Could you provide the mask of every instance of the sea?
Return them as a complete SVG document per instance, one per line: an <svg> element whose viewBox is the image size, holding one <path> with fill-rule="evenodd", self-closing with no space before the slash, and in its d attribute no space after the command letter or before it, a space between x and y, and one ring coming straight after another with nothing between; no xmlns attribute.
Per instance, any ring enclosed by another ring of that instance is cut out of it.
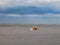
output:
<svg viewBox="0 0 60 45"><path fill-rule="evenodd" d="M47 16L35 15L36 16L28 15L10 15L6 16L0 16L0 24L60 24L60 17L59 16L57 17L51 16Z"/></svg>

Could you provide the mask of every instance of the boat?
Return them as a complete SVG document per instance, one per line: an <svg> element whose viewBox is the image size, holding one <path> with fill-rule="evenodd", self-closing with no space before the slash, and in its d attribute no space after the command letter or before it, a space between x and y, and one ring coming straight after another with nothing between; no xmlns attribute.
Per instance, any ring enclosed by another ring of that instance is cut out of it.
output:
<svg viewBox="0 0 60 45"><path fill-rule="evenodd" d="M31 30L37 30L38 29L37 26L33 25L34 26L29 29Z"/></svg>

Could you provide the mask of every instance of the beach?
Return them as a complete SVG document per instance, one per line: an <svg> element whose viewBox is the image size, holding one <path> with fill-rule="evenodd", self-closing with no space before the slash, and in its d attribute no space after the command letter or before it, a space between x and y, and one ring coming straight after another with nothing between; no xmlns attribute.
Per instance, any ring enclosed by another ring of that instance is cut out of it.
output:
<svg viewBox="0 0 60 45"><path fill-rule="evenodd" d="M32 24L28 24L22 25L23 24L19 25L20 24L16 25L11 26L13 25L8 25L4 24L6 25L0 25L0 45L60 45L60 25L51 24L47 25L49 24L44 24L38 25L38 30L34 31L31 31L30 29L32 26Z"/></svg>

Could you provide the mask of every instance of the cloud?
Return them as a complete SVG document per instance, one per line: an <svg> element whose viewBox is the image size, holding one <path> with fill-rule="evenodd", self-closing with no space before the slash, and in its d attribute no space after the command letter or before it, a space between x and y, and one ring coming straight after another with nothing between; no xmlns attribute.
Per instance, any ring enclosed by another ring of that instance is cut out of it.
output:
<svg viewBox="0 0 60 45"><path fill-rule="evenodd" d="M31 14L41 14L39 15L44 14L42 15L47 14L60 14L60 0L0 0L0 13L7 14L19 14L24 15L28 14L26 15Z"/></svg>
<svg viewBox="0 0 60 45"><path fill-rule="evenodd" d="M6 7L16 6L20 6L24 5L22 6L29 5L37 5L35 6L48 3L49 4L54 3L51 5L58 3L59 2L60 4L60 0L0 0L0 5L4 7L5 5L5 7L8 6Z"/></svg>
<svg viewBox="0 0 60 45"><path fill-rule="evenodd" d="M44 6L42 7L47 6L57 9L56 8L59 10L60 10L60 0L0 0L0 8L2 9L14 7L19 6L38 6L39 7Z"/></svg>
<svg viewBox="0 0 60 45"><path fill-rule="evenodd" d="M60 14L60 10L58 10L54 8L48 7L50 6L46 6L42 7L44 6L39 7L31 6L21 6L19 7L7 8L3 10L1 9L0 8L0 13L7 14L19 14L23 15L34 14L44 15L45 14Z"/></svg>
<svg viewBox="0 0 60 45"><path fill-rule="evenodd" d="M14 14L9 14L5 16L14 17L20 17L22 15Z"/></svg>
<svg viewBox="0 0 60 45"><path fill-rule="evenodd" d="M60 18L60 14L49 14L41 15L33 14L29 15L28 13L28 15L24 15L12 14L7 14L4 16L13 17L25 17L30 18L35 17L39 17L44 18L42 17L51 18Z"/></svg>
<svg viewBox="0 0 60 45"><path fill-rule="evenodd" d="M59 8L60 10L60 0L0 0L0 8L2 9L14 7L19 6L39 6L37 7L45 6L49 6L55 8Z"/></svg>

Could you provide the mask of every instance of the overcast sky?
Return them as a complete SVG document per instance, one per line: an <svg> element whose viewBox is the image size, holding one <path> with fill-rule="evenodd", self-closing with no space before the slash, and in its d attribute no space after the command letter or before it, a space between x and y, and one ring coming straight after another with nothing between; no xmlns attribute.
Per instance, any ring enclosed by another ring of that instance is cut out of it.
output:
<svg viewBox="0 0 60 45"><path fill-rule="evenodd" d="M0 0L0 23L14 23L12 24L17 23L36 23L39 24L37 23L42 24L60 24L60 0Z"/></svg>
<svg viewBox="0 0 60 45"><path fill-rule="evenodd" d="M47 17L49 15L53 15L57 16L57 14L59 18L60 14L60 0L0 0L0 15L7 15L12 16L16 15L14 16L23 15L46 15L47 13Z"/></svg>

